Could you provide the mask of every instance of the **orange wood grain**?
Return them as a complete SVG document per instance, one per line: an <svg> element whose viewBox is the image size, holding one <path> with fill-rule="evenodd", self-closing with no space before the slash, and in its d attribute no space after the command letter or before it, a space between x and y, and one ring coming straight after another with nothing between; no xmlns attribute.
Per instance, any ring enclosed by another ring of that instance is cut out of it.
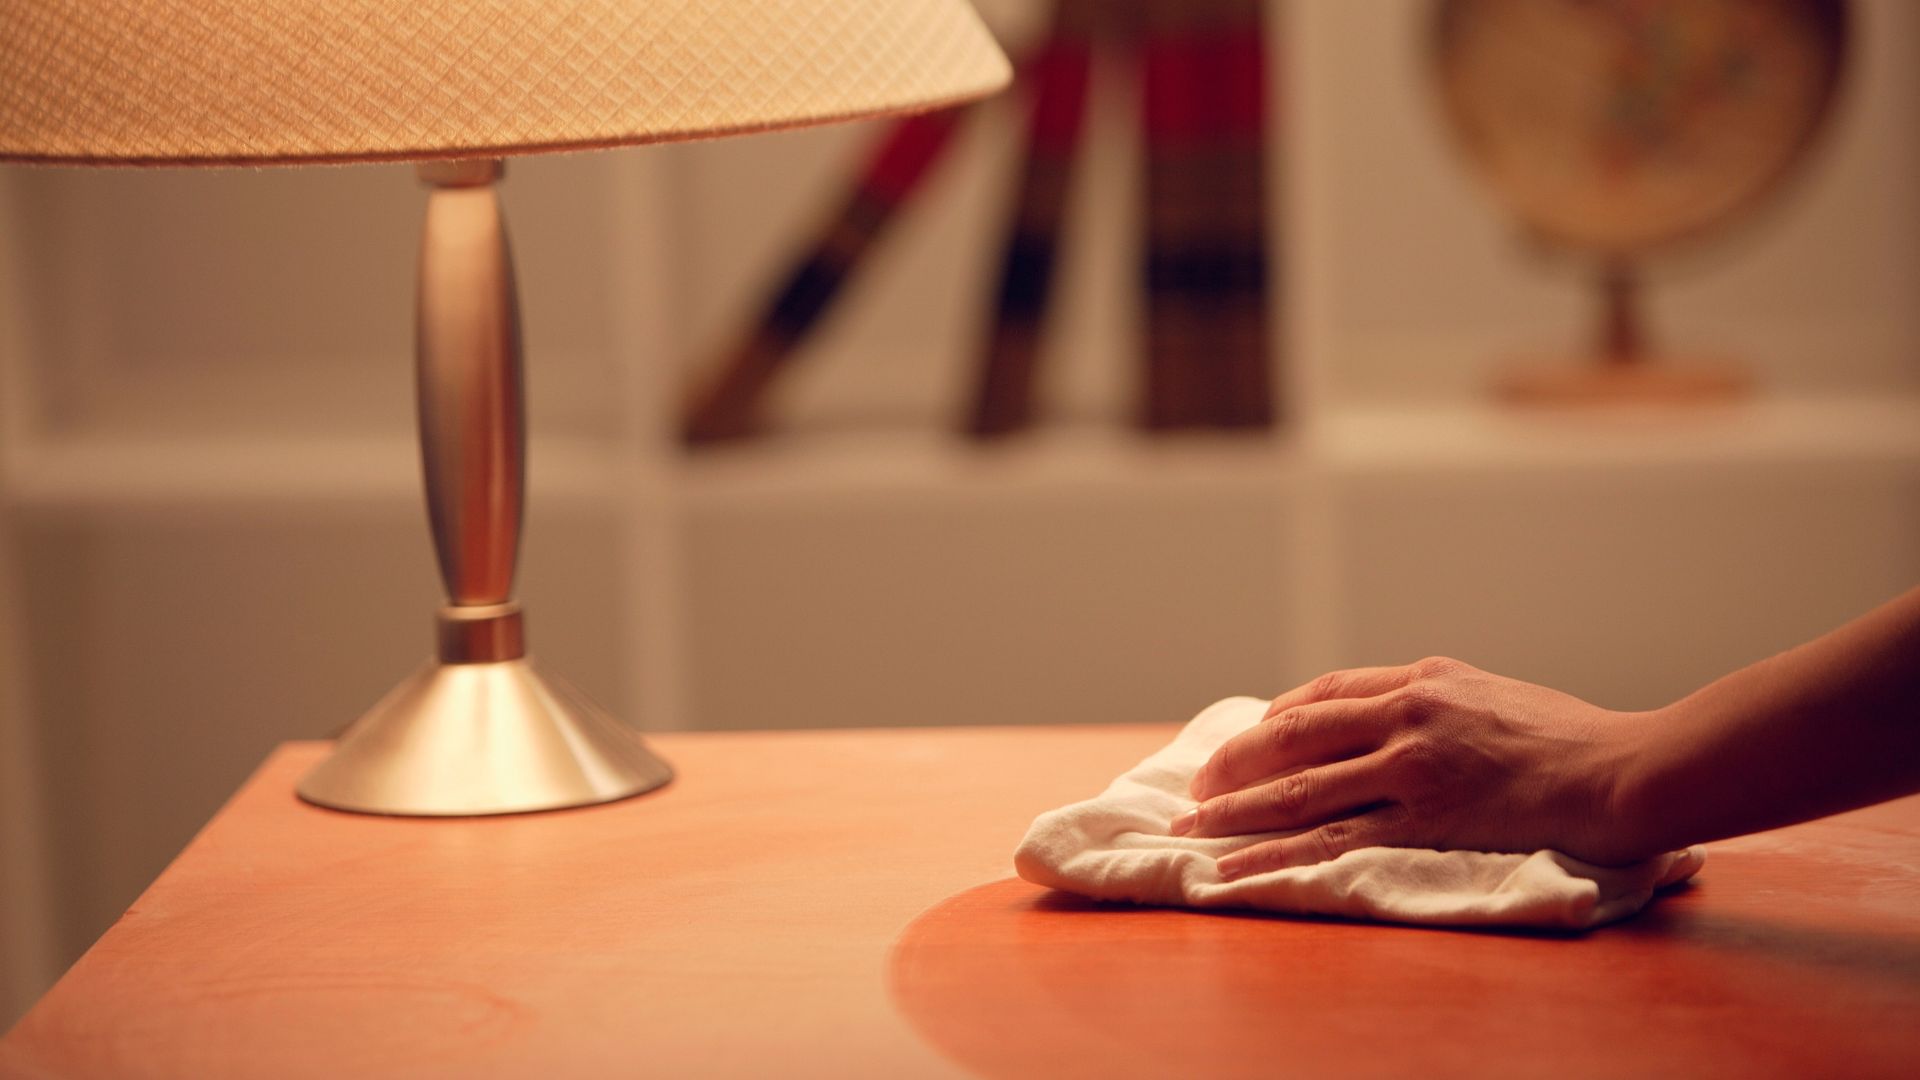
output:
<svg viewBox="0 0 1920 1080"><path fill-rule="evenodd" d="M1633 922L1580 937L1471 933L1092 906L1005 879L1012 847L1035 812L1092 793L1171 735L1166 727L687 734L655 737L682 777L661 793L608 807L488 821L378 819L330 813L295 801L291 787L322 747L283 746L134 906L0 1044L0 1073L59 1077L789 1075L1497 1074L1896 1075L1920 1060L1920 800L1715 846L1700 883Z"/></svg>
<svg viewBox="0 0 1920 1080"><path fill-rule="evenodd" d="M299 803L292 786L324 750L318 743L283 746L61 982L0 1043L0 1067L55 1077L139 1077L785 1075L947 1075L961 1072L918 1038L887 996L887 950L917 913L962 889L1008 875L1011 850L1036 811L1087 794L1170 738L1170 727L664 734L649 739L680 772L661 792L602 807L499 819L427 820L349 816Z"/></svg>

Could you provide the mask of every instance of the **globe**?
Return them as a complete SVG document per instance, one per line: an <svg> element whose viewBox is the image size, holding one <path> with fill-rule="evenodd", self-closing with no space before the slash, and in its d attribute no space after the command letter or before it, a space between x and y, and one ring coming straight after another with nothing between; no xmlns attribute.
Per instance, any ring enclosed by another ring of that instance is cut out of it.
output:
<svg viewBox="0 0 1920 1080"><path fill-rule="evenodd" d="M1661 370L1652 365L1636 302L1640 263L1672 247L1711 238L1753 214L1805 160L1831 110L1845 54L1848 22L1846 0L1441 0L1436 9L1432 53L1444 114L1472 171L1531 236L1551 247L1586 257L1596 268L1603 299L1597 370L1523 375L1503 385L1511 397L1532 398L1717 395L1737 390L1745 380L1729 369Z"/></svg>

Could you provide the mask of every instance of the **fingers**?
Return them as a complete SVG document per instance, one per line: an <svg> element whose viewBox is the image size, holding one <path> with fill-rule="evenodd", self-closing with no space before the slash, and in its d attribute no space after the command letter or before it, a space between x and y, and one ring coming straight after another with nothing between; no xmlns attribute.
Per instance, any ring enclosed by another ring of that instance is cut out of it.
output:
<svg viewBox="0 0 1920 1080"><path fill-rule="evenodd" d="M1404 807L1388 804L1362 814L1327 822L1307 832L1254 845L1220 858L1216 868L1225 881L1287 867L1309 865L1333 859L1346 852L1368 847L1412 846L1410 818Z"/></svg>
<svg viewBox="0 0 1920 1080"><path fill-rule="evenodd" d="M1383 780L1378 762L1365 757L1292 773L1269 782L1209 799L1174 821L1170 831L1177 836L1216 837L1299 829L1317 825L1383 799Z"/></svg>
<svg viewBox="0 0 1920 1080"><path fill-rule="evenodd" d="M1414 664L1389 667L1369 667L1329 672L1274 699L1266 711L1265 717L1270 718L1287 710L1318 702L1337 699L1373 697L1404 686L1415 677Z"/></svg>
<svg viewBox="0 0 1920 1080"><path fill-rule="evenodd" d="M1214 798L1299 767L1336 760L1373 749L1383 741L1392 724L1391 698L1361 698L1328 701L1303 705L1271 717L1226 741L1191 779L1189 791L1193 798L1202 800Z"/></svg>

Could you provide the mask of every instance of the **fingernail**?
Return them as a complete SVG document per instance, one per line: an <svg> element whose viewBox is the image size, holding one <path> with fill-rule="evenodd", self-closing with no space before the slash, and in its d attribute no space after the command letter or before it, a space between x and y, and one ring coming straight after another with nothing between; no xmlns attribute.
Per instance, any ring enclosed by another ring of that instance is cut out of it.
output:
<svg viewBox="0 0 1920 1080"><path fill-rule="evenodd" d="M1217 872L1223 880L1232 880L1238 877L1244 872L1245 860L1235 856L1227 856L1217 860L1216 865Z"/></svg>
<svg viewBox="0 0 1920 1080"><path fill-rule="evenodd" d="M1185 836L1192 831L1197 822L1198 814L1196 810L1185 812L1174 819L1169 826L1170 835L1177 837Z"/></svg>

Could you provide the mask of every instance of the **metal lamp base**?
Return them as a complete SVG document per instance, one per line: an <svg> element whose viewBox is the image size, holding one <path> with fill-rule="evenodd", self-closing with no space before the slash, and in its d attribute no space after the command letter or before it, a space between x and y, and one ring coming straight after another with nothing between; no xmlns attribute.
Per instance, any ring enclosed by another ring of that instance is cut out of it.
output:
<svg viewBox="0 0 1920 1080"><path fill-rule="evenodd" d="M672 769L651 753L637 734L563 681L543 675L525 658L475 663L432 663L400 685L341 736L333 753L301 781L297 793L307 801L339 810L389 815L464 816L528 812L602 803L654 790L672 779Z"/></svg>

